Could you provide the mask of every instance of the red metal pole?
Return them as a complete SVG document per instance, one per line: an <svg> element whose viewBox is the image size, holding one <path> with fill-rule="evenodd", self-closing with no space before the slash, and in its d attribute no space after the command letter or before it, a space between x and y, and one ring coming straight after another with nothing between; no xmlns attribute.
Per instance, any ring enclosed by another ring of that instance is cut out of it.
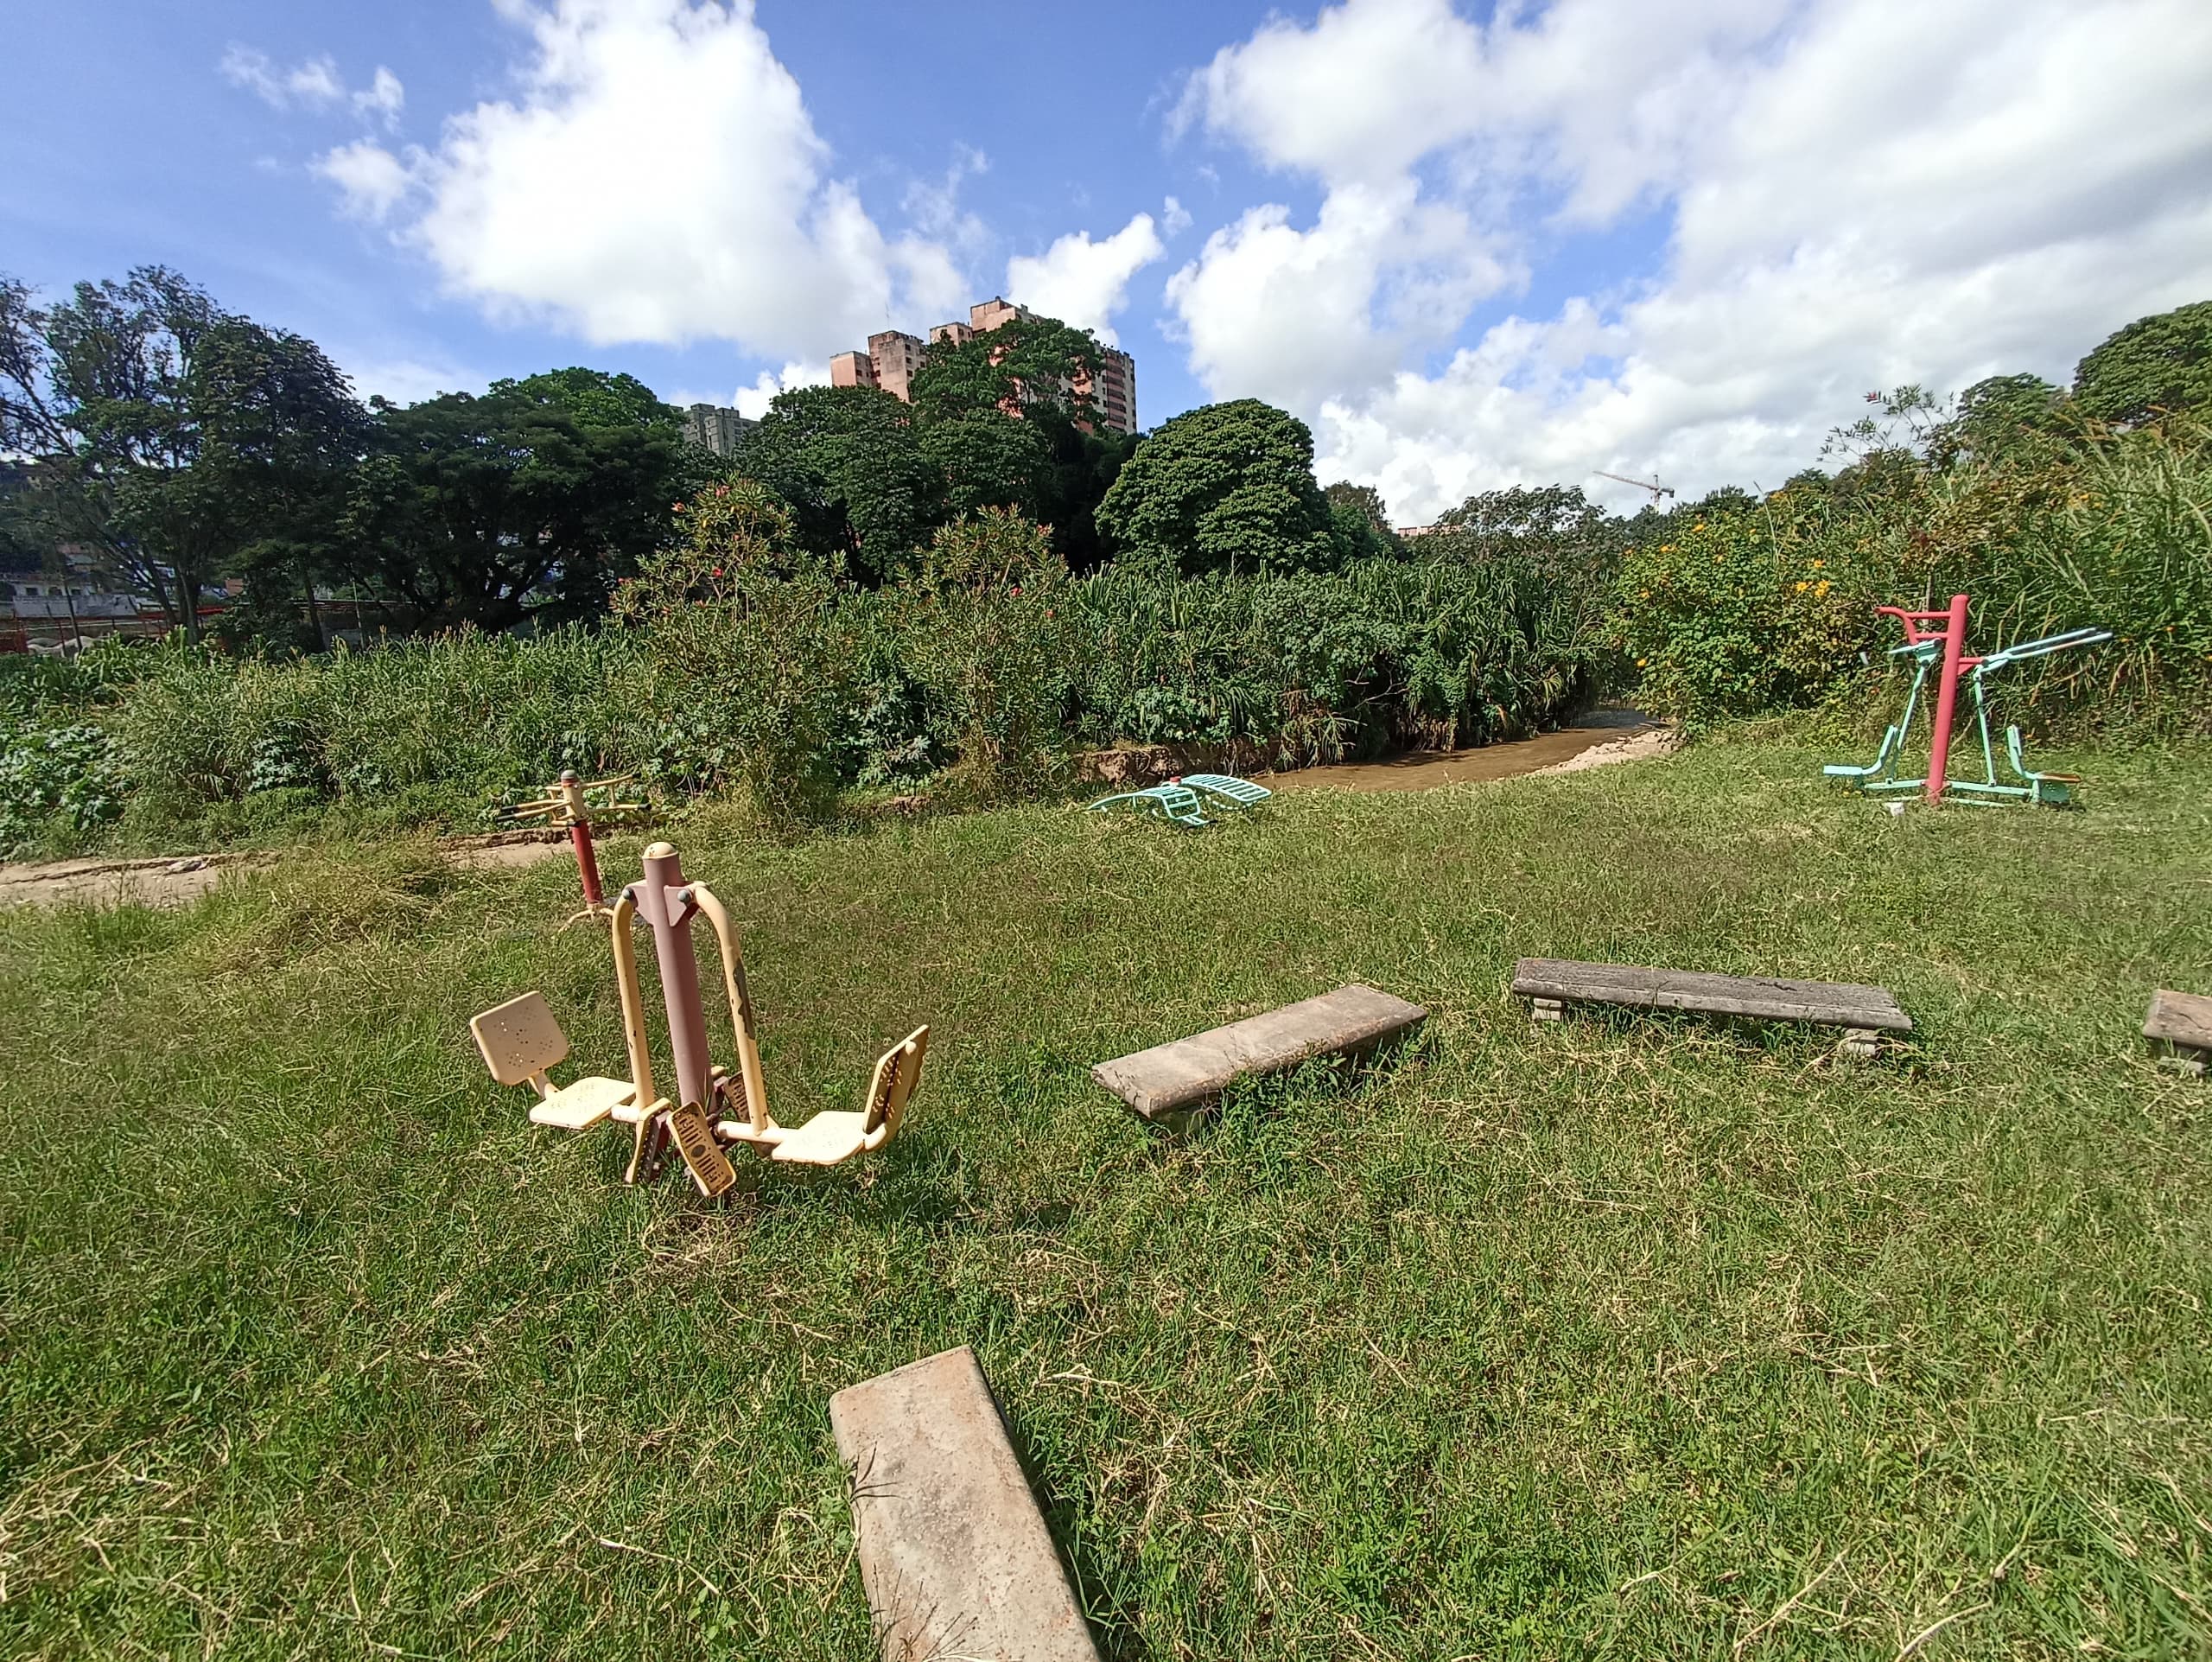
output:
<svg viewBox="0 0 2212 1662"><path fill-rule="evenodd" d="M601 876L596 862L594 843L588 823L582 819L570 824L569 831L585 898L588 906L595 911L605 907Z"/></svg>
<svg viewBox="0 0 2212 1662"><path fill-rule="evenodd" d="M1939 803L1947 782L1946 770L1968 608L1968 595L1955 593L1949 603L1936 710L1933 719L1929 771L1925 787L1925 799L1929 805Z"/></svg>

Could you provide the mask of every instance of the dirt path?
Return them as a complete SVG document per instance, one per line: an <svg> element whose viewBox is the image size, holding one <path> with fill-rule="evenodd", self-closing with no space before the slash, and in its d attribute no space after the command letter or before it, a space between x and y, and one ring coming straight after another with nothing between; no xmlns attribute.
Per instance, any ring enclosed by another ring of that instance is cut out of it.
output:
<svg viewBox="0 0 2212 1662"><path fill-rule="evenodd" d="M1418 753L1382 761L1320 767L1264 776L1269 787L1285 793L1318 787L1370 792L1414 791L1455 784L1567 773L1666 754L1676 742L1672 732L1631 710L1596 711L1578 725L1525 740L1446 752Z"/></svg>
<svg viewBox="0 0 2212 1662"><path fill-rule="evenodd" d="M175 906L212 890L227 871L266 866L277 856L265 850L133 859L86 859L38 863L0 863L0 907L16 904L57 904L73 900L106 905L132 903ZM457 865L474 869L519 868L568 855L565 835L559 832L523 831L443 839L440 845Z"/></svg>

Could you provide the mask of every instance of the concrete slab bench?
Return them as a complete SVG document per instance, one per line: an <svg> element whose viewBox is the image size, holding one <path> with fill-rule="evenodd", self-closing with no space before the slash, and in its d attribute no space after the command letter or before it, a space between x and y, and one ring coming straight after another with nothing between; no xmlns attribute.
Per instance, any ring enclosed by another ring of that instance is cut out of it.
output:
<svg viewBox="0 0 2212 1662"><path fill-rule="evenodd" d="M830 1412L836 1444L850 1475L858 1560L885 1662L957 1657L983 1662L1098 1662L1097 1652L1054 1544L1019 1463L990 1387L971 1349L963 1346L876 1377L833 1394Z"/></svg>
<svg viewBox="0 0 2212 1662"><path fill-rule="evenodd" d="M1692 971L1547 958L1522 958L1516 962L1511 991L1530 999L1533 1019L1555 1022L1572 1005L1599 1004L1643 1009L1664 1009L1844 1028L1843 1054L1863 1060L1877 1054L1884 1034L1910 1033L1914 1025L1887 989L1878 986L1764 977L1743 977Z"/></svg>
<svg viewBox="0 0 2212 1662"><path fill-rule="evenodd" d="M2212 1061L2212 997L2162 989L2155 991L2142 1029L2146 1041L2183 1072L2202 1078Z"/></svg>
<svg viewBox="0 0 2212 1662"><path fill-rule="evenodd" d="M1284 1072L1319 1055L1363 1053L1403 1034L1426 1019L1425 1009L1364 984L1354 984L1264 1014L1096 1065L1092 1076L1147 1120L1176 1125L1239 1079Z"/></svg>

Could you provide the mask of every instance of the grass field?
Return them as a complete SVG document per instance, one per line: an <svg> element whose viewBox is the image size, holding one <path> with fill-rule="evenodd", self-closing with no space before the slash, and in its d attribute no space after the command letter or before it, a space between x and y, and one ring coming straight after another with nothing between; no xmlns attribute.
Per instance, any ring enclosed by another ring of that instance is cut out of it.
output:
<svg viewBox="0 0 2212 1662"><path fill-rule="evenodd" d="M825 1401L837 1387L954 1344L974 1344L1001 1398L1104 1649L1113 1658L2202 1656L2212 1645L2212 1090L2152 1067L2135 1035L2154 985L2212 989L2212 755L2068 757L2094 780L2084 812L1960 809L1897 818L1821 790L1812 750L1735 742L1655 763L1409 796L1302 795L1198 836L1047 807L933 820L779 848L705 820L674 834L742 923L780 1117L855 1104L868 1061L917 1019L935 1024L930 1075L904 1137L872 1162L822 1173L741 1167L750 1188L713 1209L677 1180L625 1191L615 1133L563 1140L484 1077L465 1020L515 990L543 988L594 1071L623 1071L610 974L588 931L558 933L574 874L454 875L423 844L322 852L187 910L0 916L0 1652L16 1656L868 1657L870 1642ZM1318 1070L1232 1098L1212 1127L1179 1141L1141 1128L1087 1079L1090 1062L1357 978L1431 1005L1427 1032L1390 1062L1350 1079ZM1504 989L1519 953L1886 983L1922 1026L1900 1057L1853 1070L1805 1035L1620 1018L1534 1028Z"/></svg>

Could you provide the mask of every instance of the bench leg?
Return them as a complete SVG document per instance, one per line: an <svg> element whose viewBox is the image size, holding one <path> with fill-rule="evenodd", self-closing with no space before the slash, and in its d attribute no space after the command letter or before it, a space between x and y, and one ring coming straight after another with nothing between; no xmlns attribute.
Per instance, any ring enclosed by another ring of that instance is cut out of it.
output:
<svg viewBox="0 0 2212 1662"><path fill-rule="evenodd" d="M2165 1054L2158 1059L2160 1066L2177 1071L2185 1077L2202 1079L2206 1076L2209 1063L2212 1063L2212 1051L2183 1045L2170 1045Z"/></svg>
<svg viewBox="0 0 2212 1662"><path fill-rule="evenodd" d="M1879 1056L1882 1041L1879 1029L1852 1028L1847 1030L1838 1053L1845 1060L1854 1061L1872 1061Z"/></svg>
<svg viewBox="0 0 2212 1662"><path fill-rule="evenodd" d="M1531 1020L1537 1022L1557 1022L1563 1020L1564 1012L1561 1002L1555 999L1535 997L1531 999Z"/></svg>

